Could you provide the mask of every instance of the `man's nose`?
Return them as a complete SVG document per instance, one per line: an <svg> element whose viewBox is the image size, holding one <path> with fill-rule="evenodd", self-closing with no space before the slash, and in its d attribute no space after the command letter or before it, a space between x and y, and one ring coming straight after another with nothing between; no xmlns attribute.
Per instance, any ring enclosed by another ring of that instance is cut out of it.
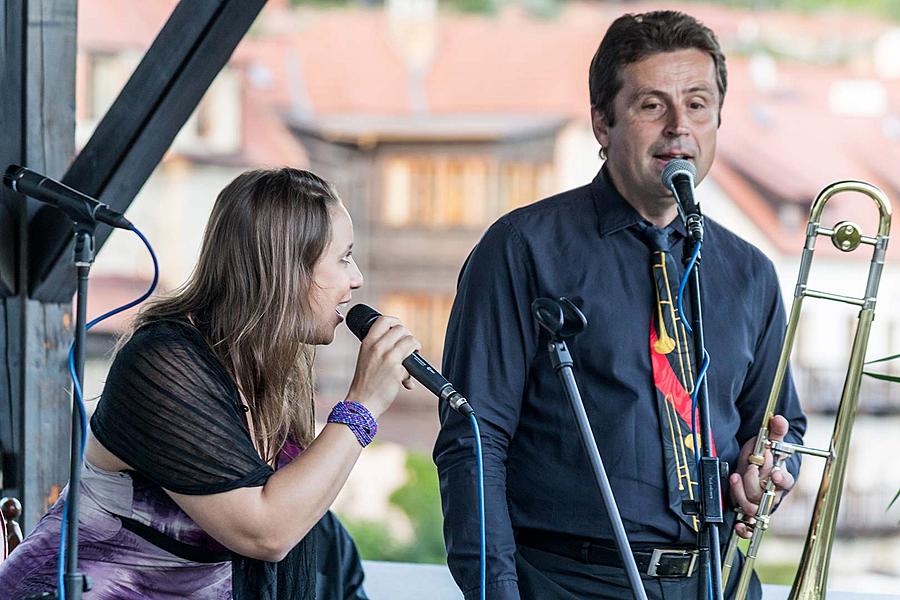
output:
<svg viewBox="0 0 900 600"><path fill-rule="evenodd" d="M665 130L665 134L669 136L676 137L687 135L690 131L687 114L685 107L677 106L672 106L667 113L667 118Z"/></svg>

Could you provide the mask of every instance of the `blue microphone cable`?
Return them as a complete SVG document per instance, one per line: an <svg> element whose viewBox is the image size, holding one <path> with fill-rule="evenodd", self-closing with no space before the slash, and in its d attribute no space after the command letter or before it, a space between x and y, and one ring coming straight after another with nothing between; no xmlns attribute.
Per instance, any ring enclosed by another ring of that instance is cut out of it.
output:
<svg viewBox="0 0 900 600"><path fill-rule="evenodd" d="M153 263L154 273L152 281L147 291L138 298L124 305L114 309L94 319L86 324L85 331L89 330L98 323L110 317L136 306L148 298L156 288L159 276L159 267L157 258L149 241L133 224L131 229L141 240L149 252ZM81 383L77 376L74 358L74 342L70 347L68 358L68 365L71 378L74 386L75 404L81 421L80 462L83 462L87 436L87 420ZM60 529L60 538L57 583L58 587L57 596L59 600L65 600L65 587L64 583L66 538L66 525L68 518L68 506L63 499L63 508Z"/></svg>
<svg viewBox="0 0 900 600"><path fill-rule="evenodd" d="M478 502L480 529L480 599L485 600L486 596L486 530L485 519L484 486L483 459L480 432L477 419L473 411L469 416L474 435L478 478Z"/></svg>
<svg viewBox="0 0 900 600"><path fill-rule="evenodd" d="M705 378L710 364L710 356L704 347L703 362L691 397L692 405L691 420L693 444L698 475L700 473L701 465L696 423L697 401L701 384ZM680 283L678 293L678 312L688 333L693 334L693 330L684 315L683 306L683 293L688 281L690 274L696 265L700 252L702 241L698 241ZM712 572L707 573L708 598L712 599Z"/></svg>

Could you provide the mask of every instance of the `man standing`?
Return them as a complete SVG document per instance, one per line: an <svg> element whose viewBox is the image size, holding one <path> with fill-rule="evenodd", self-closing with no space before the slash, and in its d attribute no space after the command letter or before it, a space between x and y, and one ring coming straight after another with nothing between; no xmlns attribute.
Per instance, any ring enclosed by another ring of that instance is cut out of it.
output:
<svg viewBox="0 0 900 600"><path fill-rule="evenodd" d="M664 164L677 158L693 162L700 182L711 168L727 81L724 57L714 33L691 17L674 11L622 16L610 26L591 63L589 77L592 123L605 165L591 183L504 215L487 231L463 267L447 333L443 372L469 400L479 417L483 442L488 553L487 598L495 599L575 600L630 597L630 590L586 456L530 306L539 297L568 297L585 312L589 326L569 344L586 408L649 598L696 598L699 575L693 560L667 560L695 554L698 524L687 501L697 498L690 400L699 366L675 297L683 271L681 259L686 234L672 195L659 181ZM703 255L705 340L711 363L707 378L715 453L732 468L726 502L754 514L762 482L771 477L780 491L790 490L799 469L799 458L790 459L785 470L747 464L777 364L785 324L784 311L773 265L760 251L708 219ZM441 406L442 428L433 451L441 482L449 565L467 600L479 597L479 552L472 436L467 421ZM772 438L801 443L805 420L789 377L770 427ZM734 526L731 510L720 536L726 543ZM749 597L760 597L760 585L754 578ZM734 592L737 564L725 593ZM692 308L686 297L683 302L688 324Z"/></svg>

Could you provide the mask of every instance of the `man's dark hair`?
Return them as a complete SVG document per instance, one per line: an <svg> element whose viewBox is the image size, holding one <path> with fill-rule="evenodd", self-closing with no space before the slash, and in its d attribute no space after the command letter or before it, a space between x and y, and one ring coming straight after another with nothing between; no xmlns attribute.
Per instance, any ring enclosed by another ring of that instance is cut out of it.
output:
<svg viewBox="0 0 900 600"><path fill-rule="evenodd" d="M589 87L591 106L599 110L610 127L614 124L613 106L615 97L623 85L620 74L625 66L639 61L653 54L688 49L697 49L708 53L714 62L720 99L719 113L723 104L727 85L727 73L724 54L714 33L707 27L689 15L675 11L655 11L641 14L626 14L616 19L610 26L603 38L592 60L589 71Z"/></svg>

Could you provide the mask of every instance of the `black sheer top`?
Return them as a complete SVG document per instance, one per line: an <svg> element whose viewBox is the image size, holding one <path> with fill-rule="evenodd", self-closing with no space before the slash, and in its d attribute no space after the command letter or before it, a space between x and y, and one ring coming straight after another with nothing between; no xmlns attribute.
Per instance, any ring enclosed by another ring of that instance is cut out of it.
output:
<svg viewBox="0 0 900 600"><path fill-rule="evenodd" d="M244 487L263 486L274 471L257 453L241 415L241 403L235 384L199 331L187 322L165 320L148 324L140 328L118 353L110 370L103 394L91 421L91 429L100 443L117 457L129 465L144 479L173 492L192 495L208 495ZM315 597L315 544L313 535L308 535L281 562L271 563L232 554L232 585L234 599L307 600Z"/></svg>

